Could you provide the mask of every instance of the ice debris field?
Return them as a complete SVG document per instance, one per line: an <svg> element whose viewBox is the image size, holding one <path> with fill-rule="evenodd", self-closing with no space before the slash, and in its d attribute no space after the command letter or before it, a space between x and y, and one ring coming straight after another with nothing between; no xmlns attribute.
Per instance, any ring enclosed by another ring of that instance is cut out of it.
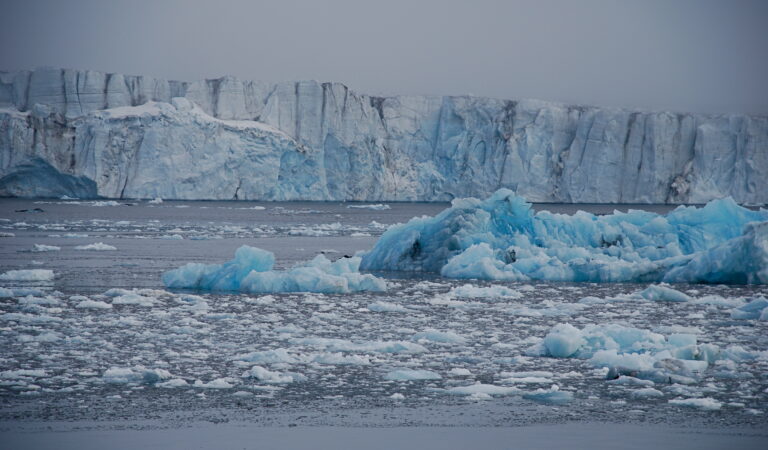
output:
<svg viewBox="0 0 768 450"><path fill-rule="evenodd" d="M39 204L57 213L3 213L0 228L6 234L0 256L0 397L4 401L1 418L119 418L179 410L242 409L296 405L311 412L332 408L413 408L478 404L496 405L506 412L482 416L478 424L507 423L509 411L525 410L519 421L643 420L685 423L694 419L720 423L765 425L768 400L768 289L766 285L766 212L744 209L725 199L700 208L682 207L664 215L634 210L606 215L535 213L525 201L502 190L487 200L464 199L433 217L412 218L421 206L392 205L388 210L325 205L246 207L157 202L130 207L119 204L95 208L91 203ZM171 214L146 221L124 219L119 211L140 207L143 214ZM343 224L321 236L290 233L293 229L321 230L332 218ZM212 219L224 212L244 220L230 223ZM398 414L381 423L401 424ZM207 220L189 220L189 210ZM101 219L82 218L99 210ZM364 230L369 237L352 238ZM194 240L192 236L220 237Z"/></svg>

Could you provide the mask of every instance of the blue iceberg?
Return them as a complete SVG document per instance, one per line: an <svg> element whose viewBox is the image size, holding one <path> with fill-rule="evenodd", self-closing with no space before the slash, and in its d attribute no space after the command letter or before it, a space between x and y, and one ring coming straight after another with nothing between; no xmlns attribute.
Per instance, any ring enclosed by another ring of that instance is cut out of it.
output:
<svg viewBox="0 0 768 450"><path fill-rule="evenodd" d="M346 293L362 291L382 292L388 288L385 281L370 274L359 274L360 257L344 258L332 262L320 254L312 260L283 271L272 270L275 262L274 254L268 251L248 246L241 246L235 253L235 259L222 264L211 264L191 263L163 274L162 280L166 287L216 291L236 291L250 293L304 292L325 293Z"/></svg>
<svg viewBox="0 0 768 450"><path fill-rule="evenodd" d="M360 268L365 271L403 271L440 273L444 277L515 281L538 280L592 282L666 282L768 284L768 210L755 211L741 207L729 198L713 201L701 208L681 206L666 215L634 210L599 216L580 211L572 215L557 214L546 211L534 213L529 202L506 189L501 189L484 201L472 198L454 200L451 207L434 217L415 218L404 224L391 227L379 240L373 249L363 256Z"/></svg>

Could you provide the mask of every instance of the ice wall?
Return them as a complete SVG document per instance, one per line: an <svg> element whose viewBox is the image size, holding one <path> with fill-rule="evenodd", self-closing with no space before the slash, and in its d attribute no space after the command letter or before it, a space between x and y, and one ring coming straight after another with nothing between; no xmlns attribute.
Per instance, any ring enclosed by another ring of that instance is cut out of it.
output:
<svg viewBox="0 0 768 450"><path fill-rule="evenodd" d="M229 77L190 83L78 70L40 69L32 71L0 72L0 178L13 173L30 159L39 158L66 175L92 178L100 195L109 197L160 196L166 198L380 200L448 200L455 197L485 196L504 186L532 201L658 203L702 202L729 195L739 203L768 204L768 117L638 112L532 101L515 101L470 97L373 97L359 94L338 83L300 82L269 83L244 81ZM135 107L153 102L168 103L181 96L194 103L209 120L171 121L136 111L110 119L108 110ZM249 129L223 125L222 120L266 125L290 145L254 140Z"/></svg>

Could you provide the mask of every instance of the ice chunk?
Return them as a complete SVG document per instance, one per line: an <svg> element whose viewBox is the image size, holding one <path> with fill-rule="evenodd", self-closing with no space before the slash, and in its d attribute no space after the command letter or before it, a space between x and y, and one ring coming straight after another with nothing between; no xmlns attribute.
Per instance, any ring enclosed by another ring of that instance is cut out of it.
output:
<svg viewBox="0 0 768 450"><path fill-rule="evenodd" d="M449 294L457 297L466 298L503 298L518 299L524 296L523 294L510 288L502 286L477 287L470 284L465 284L450 290Z"/></svg>
<svg viewBox="0 0 768 450"><path fill-rule="evenodd" d="M544 211L534 214L530 204L509 190L501 189L484 201L471 198L455 200L450 208L433 217L414 218L406 224L393 226L384 233L372 250L364 255L360 266L362 270L417 271L435 272L447 277L501 280L542 280L608 282L631 281L654 282L768 283L768 210L754 211L739 206L730 198L712 201L702 208L680 207L664 216L644 211L632 211L602 216L581 212L572 215L554 214ZM652 297L680 300L685 297L655 288L645 294Z"/></svg>
<svg viewBox="0 0 768 450"><path fill-rule="evenodd" d="M669 403L673 405L680 406L689 407L707 410L718 410L722 408L722 403L710 397L704 398L685 398L687 399L678 398L669 400Z"/></svg>
<svg viewBox="0 0 768 450"><path fill-rule="evenodd" d="M550 389L538 389L532 392L523 393L523 398L541 403L560 405L570 403L573 399L573 394L568 391L561 391L557 385L552 385Z"/></svg>
<svg viewBox="0 0 768 450"><path fill-rule="evenodd" d="M101 301L88 300L84 300L80 302L74 307L81 309L111 309L112 305L108 303Z"/></svg>
<svg viewBox="0 0 768 450"><path fill-rule="evenodd" d="M279 372L271 371L260 366L254 366L242 376L247 377L251 377L268 384L282 384L304 381L307 379L303 375L294 373L288 373L284 374Z"/></svg>
<svg viewBox="0 0 768 450"><path fill-rule="evenodd" d="M39 252L43 252L60 251L61 249L60 247L56 246L47 245L41 244L34 244L34 245L31 251L36 253Z"/></svg>
<svg viewBox="0 0 768 450"><path fill-rule="evenodd" d="M242 245L235 253L235 258L223 264L208 265L196 263L191 263L174 270L166 272L163 276L163 283L170 288L186 288L219 291L238 291L251 293L302 292L335 293L345 293L361 291L371 291L378 292L386 290L386 282L372 275L359 273L360 257L342 258L334 262L329 261L324 255L319 255L312 260L298 265L291 269L283 271L272 270L275 261L273 253L257 248Z"/></svg>
<svg viewBox="0 0 768 450"><path fill-rule="evenodd" d="M374 312L397 312L402 313L410 311L401 305L393 303L382 301L378 301L368 305L368 309Z"/></svg>
<svg viewBox="0 0 768 450"><path fill-rule="evenodd" d="M91 244L76 246L75 248L76 250L95 251L113 251L118 249L113 246L99 242L96 243Z"/></svg>
<svg viewBox="0 0 768 450"><path fill-rule="evenodd" d="M117 384L132 383L138 383L151 384L172 378L172 375L167 371L163 369L148 369L141 367L128 368L112 367L103 374L104 382Z"/></svg>
<svg viewBox="0 0 768 450"><path fill-rule="evenodd" d="M587 342L583 339L581 331L571 325L566 323L557 325L548 333L543 342L547 352L551 356L565 358L573 355Z"/></svg>
<svg viewBox="0 0 768 450"><path fill-rule="evenodd" d="M219 378L204 384L201 380L196 380L193 386L198 388L207 389L229 389L234 387L234 384L232 384L230 379L226 378Z"/></svg>
<svg viewBox="0 0 768 450"><path fill-rule="evenodd" d="M639 389L632 391L630 395L634 398L641 399L645 399L662 397L665 395L660 391L650 387Z"/></svg>
<svg viewBox="0 0 768 450"><path fill-rule="evenodd" d="M472 396L472 395L483 394L489 396L503 396L520 393L520 389L514 387L493 385L480 383L472 384L474 385L452 387L446 390L447 393L455 395Z"/></svg>
<svg viewBox="0 0 768 450"><path fill-rule="evenodd" d="M347 205L348 210L349 209L359 209L380 210L387 210L391 209L390 205L386 204L365 204L363 205Z"/></svg>
<svg viewBox="0 0 768 450"><path fill-rule="evenodd" d="M768 320L768 299L761 296L750 299L750 301L744 305L731 311L731 317L735 319L751 319Z"/></svg>
<svg viewBox="0 0 768 450"><path fill-rule="evenodd" d="M412 340L419 342L424 341L440 343L451 343L462 344L466 342L466 338L450 331L442 331L431 329L430 329L417 333L412 336Z"/></svg>
<svg viewBox="0 0 768 450"><path fill-rule="evenodd" d="M637 293L636 295L645 299L653 301L676 302L686 302L691 300L691 297L684 293L667 286L661 285L652 285Z"/></svg>
<svg viewBox="0 0 768 450"><path fill-rule="evenodd" d="M239 360L266 364L279 363L296 363L300 360L295 356L289 353L287 349L279 348L279 349L260 351L237 356L236 359Z"/></svg>
<svg viewBox="0 0 768 450"><path fill-rule="evenodd" d="M398 370L394 370L389 372L384 375L384 379L388 380L399 381L428 380L433 380L443 378L438 374L428 370L404 369L400 369Z"/></svg>
<svg viewBox="0 0 768 450"><path fill-rule="evenodd" d="M26 270L11 270L0 274L0 280L11 281L49 281L54 279L54 273L52 270L42 269L30 269Z"/></svg>

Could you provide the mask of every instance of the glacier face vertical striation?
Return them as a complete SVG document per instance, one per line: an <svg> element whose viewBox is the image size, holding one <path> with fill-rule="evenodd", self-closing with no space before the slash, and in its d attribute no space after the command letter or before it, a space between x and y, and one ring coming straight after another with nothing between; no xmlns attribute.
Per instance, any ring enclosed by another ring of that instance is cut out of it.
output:
<svg viewBox="0 0 768 450"><path fill-rule="evenodd" d="M313 200L409 200L442 201L465 196L484 197L502 187L537 202L610 203L698 203L729 195L742 204L768 204L768 117L641 112L535 101L511 101L487 98L420 96L376 97L359 94L338 83L300 82L265 83L228 77L194 82L184 82L90 71L45 68L32 71L0 72L0 196L53 190L13 187L21 172L41 164L65 177L92 179L100 196L118 198Z"/></svg>

